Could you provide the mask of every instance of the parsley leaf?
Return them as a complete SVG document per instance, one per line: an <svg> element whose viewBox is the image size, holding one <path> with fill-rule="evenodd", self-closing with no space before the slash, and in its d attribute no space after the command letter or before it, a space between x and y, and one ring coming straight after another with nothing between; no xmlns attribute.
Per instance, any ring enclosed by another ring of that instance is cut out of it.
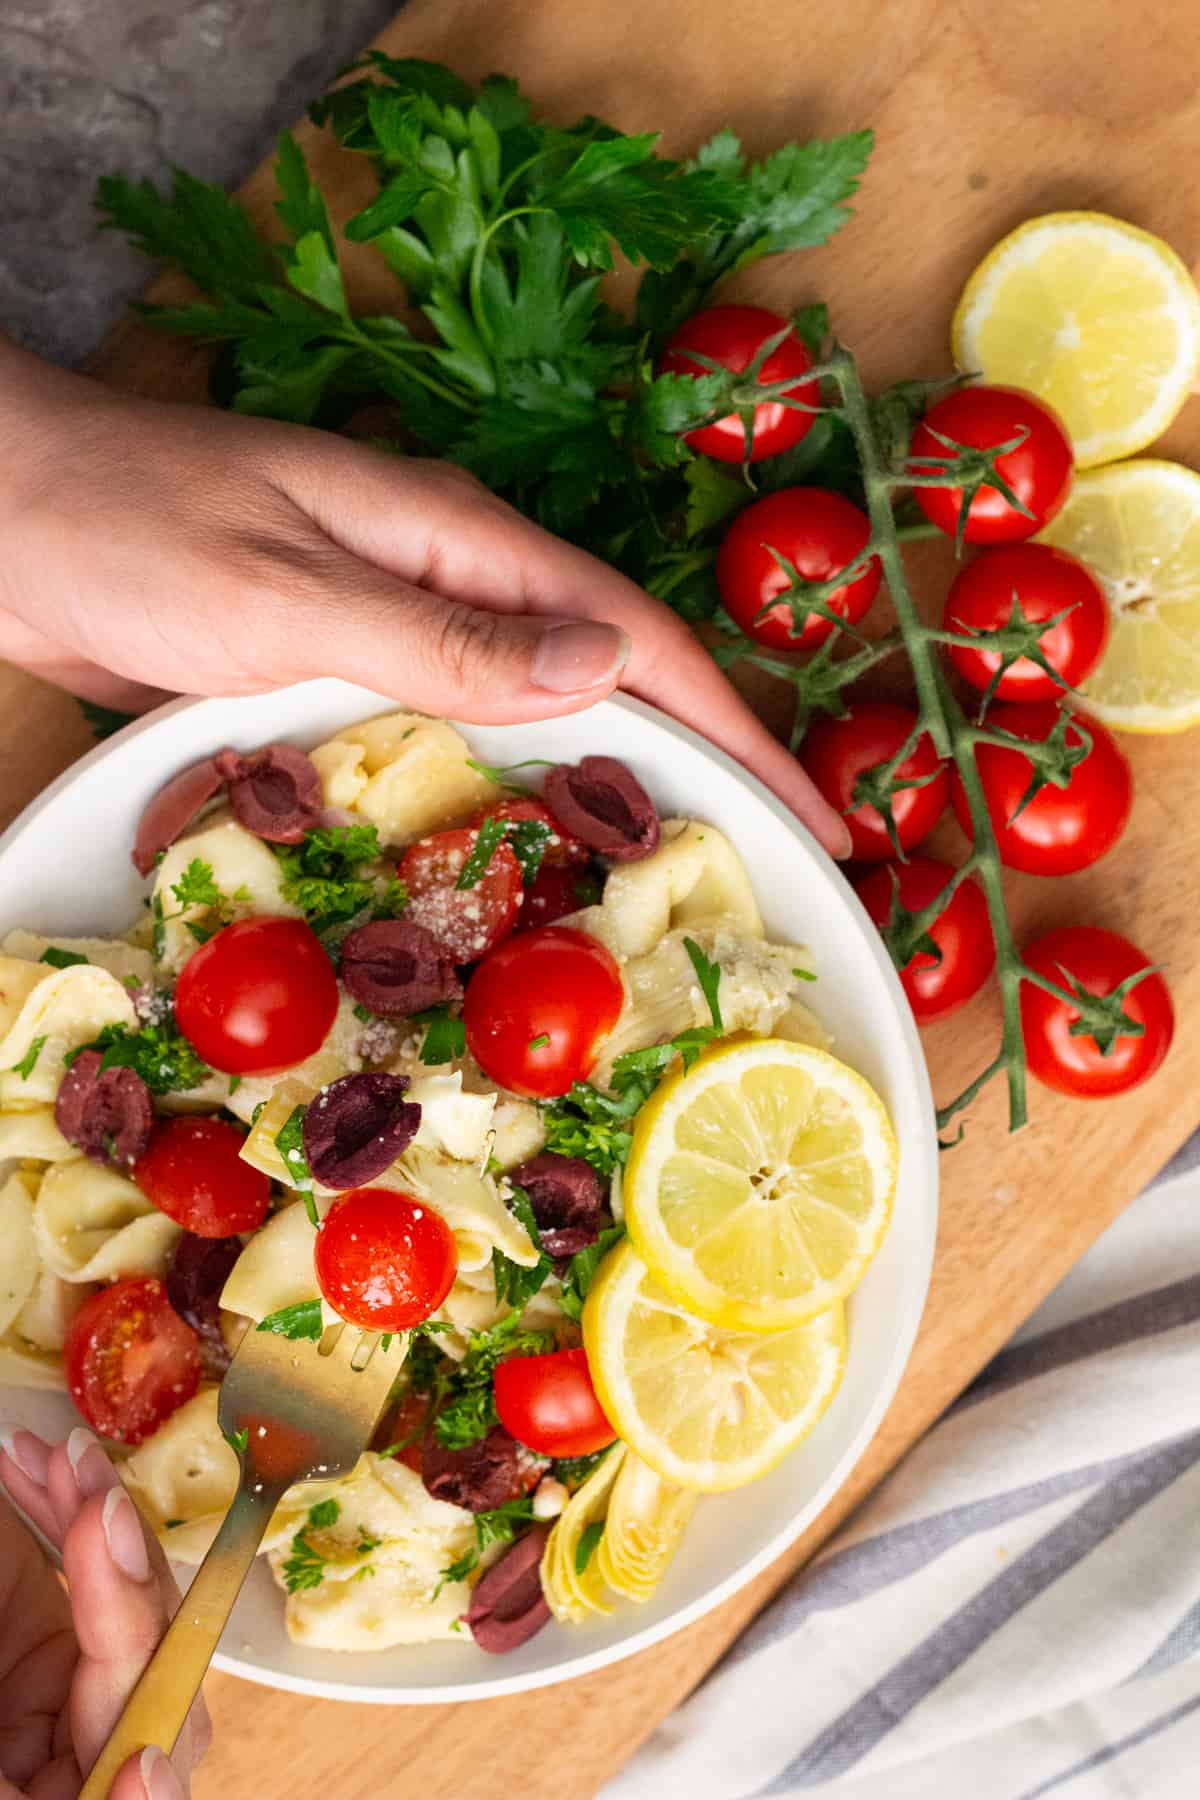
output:
<svg viewBox="0 0 1200 1800"><path fill-rule="evenodd" d="M312 1177L304 1149L303 1123L306 1107L299 1103L292 1111L276 1136L274 1142L287 1171L292 1186L301 1192L306 1210L314 1228L320 1224L312 1189Z"/></svg>
<svg viewBox="0 0 1200 1800"><path fill-rule="evenodd" d="M42 954L39 961L58 969L63 969L74 966L89 964L90 959L86 955L54 946L50 946Z"/></svg>
<svg viewBox="0 0 1200 1800"><path fill-rule="evenodd" d="M523 887L529 888L539 872L548 843L553 833L549 824L539 819L506 820L496 815L492 815L483 820L479 828L476 842L459 875L455 888L461 890L473 888L482 878L500 844L505 841L509 844L521 869Z"/></svg>
<svg viewBox="0 0 1200 1800"><path fill-rule="evenodd" d="M564 1097L543 1106L542 1111L546 1150L588 1161L601 1175L610 1176L617 1167L623 1166L632 1143L631 1121L646 1095L633 1090L614 1098L587 1083L576 1082Z"/></svg>
<svg viewBox="0 0 1200 1800"><path fill-rule="evenodd" d="M515 1311L508 1314L489 1330L473 1333L468 1343L467 1352L448 1382L448 1402L435 1418L434 1431L439 1441L447 1448L463 1448L481 1438L498 1422L493 1395L493 1376L497 1362L511 1356L543 1353L554 1348L553 1334L545 1331L522 1331L520 1315Z"/></svg>
<svg viewBox="0 0 1200 1800"><path fill-rule="evenodd" d="M525 1228L538 1255L538 1260L533 1267L525 1267L512 1261L498 1249L492 1249L493 1277L497 1302L521 1310L541 1288L553 1269L552 1261L542 1249L540 1236L529 1197L524 1189L514 1185L508 1202L510 1209Z"/></svg>
<svg viewBox="0 0 1200 1800"><path fill-rule="evenodd" d="M216 884L212 865L199 858L193 858L186 867L177 883L172 884L171 890L182 909L198 906L219 910L224 903L223 897Z"/></svg>
<svg viewBox="0 0 1200 1800"><path fill-rule="evenodd" d="M585 1571L605 1531L605 1520L593 1520L583 1530L576 1546L574 1564L576 1573L582 1575Z"/></svg>
<svg viewBox="0 0 1200 1800"><path fill-rule="evenodd" d="M427 1027L419 1055L420 1062L427 1066L437 1066L460 1058L466 1053L465 1026L462 1018L451 1014L446 1003L441 1003L411 1016L411 1023L423 1023Z"/></svg>
<svg viewBox="0 0 1200 1800"><path fill-rule="evenodd" d="M328 1559L309 1541L308 1532L333 1526L340 1514L340 1504L332 1498L310 1507L306 1523L293 1537L290 1554L282 1566L286 1590L290 1594L315 1588L321 1584Z"/></svg>
<svg viewBox="0 0 1200 1800"><path fill-rule="evenodd" d="M16 1073L24 1080L28 1080L34 1069L47 1040L47 1034L41 1034L33 1038L24 1056L16 1064L11 1065L10 1072Z"/></svg>
<svg viewBox="0 0 1200 1800"><path fill-rule="evenodd" d="M571 1259L564 1276L559 1303L563 1312L574 1321L580 1321L583 1305L600 1265L609 1252L625 1235L624 1225L614 1225L602 1231L595 1242L576 1253Z"/></svg>
<svg viewBox="0 0 1200 1800"><path fill-rule="evenodd" d="M244 1426L233 1432L223 1430L222 1434L235 1453L239 1455L244 1455L248 1446L248 1428Z"/></svg>
<svg viewBox="0 0 1200 1800"><path fill-rule="evenodd" d="M355 825L345 827L319 828L307 831L299 844L272 846L280 865L282 897L299 908L318 937L346 925L368 911L373 918L398 916L407 903L407 893L396 880L387 884L363 874L365 868L380 861L382 853L375 826Z"/></svg>
<svg viewBox="0 0 1200 1800"><path fill-rule="evenodd" d="M315 1528L327 1528L332 1526L340 1516L340 1505L336 1498L329 1498L324 1501L316 1504L309 1509L308 1523Z"/></svg>
<svg viewBox="0 0 1200 1800"><path fill-rule="evenodd" d="M574 1490L585 1482L608 1453L612 1446L608 1446L593 1453L573 1458L557 1458L552 1462L551 1471L554 1477Z"/></svg>
<svg viewBox="0 0 1200 1800"><path fill-rule="evenodd" d="M474 1514L475 1545L441 1572L434 1597L445 1584L464 1580L478 1565L482 1554L495 1544L512 1542L524 1527L534 1522L532 1496L527 1494L493 1509Z"/></svg>
<svg viewBox="0 0 1200 1800"><path fill-rule="evenodd" d="M265 1316L256 1326L256 1330L273 1333L291 1339L303 1339L319 1341L323 1333L321 1301L315 1298L295 1303Z"/></svg>
<svg viewBox="0 0 1200 1800"><path fill-rule="evenodd" d="M63 1062L69 1067L86 1050L103 1051L100 1074L112 1067L131 1067L141 1076L152 1094L160 1096L174 1091L188 1091L202 1085L212 1073L177 1027L172 1010L161 1020L133 1030L122 1024L105 1025L94 1040L67 1052Z"/></svg>
<svg viewBox="0 0 1200 1800"><path fill-rule="evenodd" d="M468 890L474 888L482 879L495 852L507 835L508 822L496 816L488 816L479 827L474 846L465 861L455 884L456 890Z"/></svg>
<svg viewBox="0 0 1200 1800"><path fill-rule="evenodd" d="M689 937L684 937L683 945L695 971L704 997L709 1007L714 1029L719 1032L724 1029L719 1000L719 988L721 973L720 965L709 959L699 945Z"/></svg>

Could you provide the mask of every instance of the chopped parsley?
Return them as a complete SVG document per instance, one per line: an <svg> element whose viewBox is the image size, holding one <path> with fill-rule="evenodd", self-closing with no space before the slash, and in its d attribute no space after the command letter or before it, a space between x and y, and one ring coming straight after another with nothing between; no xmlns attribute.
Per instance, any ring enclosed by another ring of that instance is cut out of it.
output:
<svg viewBox="0 0 1200 1800"><path fill-rule="evenodd" d="M544 1353L556 1347L552 1332L521 1330L520 1314L513 1310L489 1330L471 1334L466 1355L444 1385L449 1401L433 1422L437 1440L450 1449L463 1448L485 1436L498 1421L493 1394L493 1374L498 1361L513 1356Z"/></svg>
<svg viewBox="0 0 1200 1800"><path fill-rule="evenodd" d="M173 1010L168 1010L164 1019L133 1030L122 1024L106 1025L94 1040L67 1053L63 1060L69 1067L84 1051L97 1050L103 1052L99 1074L112 1067L130 1067L143 1079L152 1094L161 1096L174 1091L188 1091L202 1085L212 1072L176 1026Z"/></svg>
<svg viewBox="0 0 1200 1800"><path fill-rule="evenodd" d="M447 1005L443 1003L412 1015L411 1023L423 1023L427 1027L418 1059L426 1066L440 1065L460 1058L466 1053L465 1026L462 1018L451 1014Z"/></svg>
<svg viewBox="0 0 1200 1800"><path fill-rule="evenodd" d="M576 1547L574 1562L576 1574L583 1575L605 1531L605 1520L594 1520L586 1526L581 1534Z"/></svg>
<svg viewBox="0 0 1200 1800"><path fill-rule="evenodd" d="M809 982L815 981L818 978L814 972L794 967L791 971L792 976L797 979Z"/></svg>
<svg viewBox="0 0 1200 1800"><path fill-rule="evenodd" d="M542 1033L529 1040L528 1049L531 1051L539 1050L547 1046L550 1042L549 1034Z"/></svg>
<svg viewBox="0 0 1200 1800"><path fill-rule="evenodd" d="M248 1445L248 1428L244 1426L233 1432L223 1430L222 1434L235 1453L239 1455L245 1455Z"/></svg>
<svg viewBox="0 0 1200 1800"><path fill-rule="evenodd" d="M612 1446L606 1446L600 1450L587 1455L571 1458L558 1458L553 1460L551 1472L554 1477L572 1489L576 1489L586 1481L609 1452Z"/></svg>
<svg viewBox="0 0 1200 1800"><path fill-rule="evenodd" d="M501 843L508 842L521 869L523 887L530 888L539 872L546 848L553 833L550 825L539 819L506 820L497 815L489 815L479 826L475 844L463 866L456 883L457 890L468 890L478 885Z"/></svg>
<svg viewBox="0 0 1200 1800"><path fill-rule="evenodd" d="M531 767L553 767L558 766L552 759L529 758L508 766L495 766L485 765L471 758L467 758L467 763L470 768L495 784L519 792L526 791L521 784L511 782L508 778L514 771Z"/></svg>
<svg viewBox="0 0 1200 1800"><path fill-rule="evenodd" d="M691 937L685 937L682 943L694 969L704 997L709 1007L714 1031L723 1031L724 1027L719 1000L719 988L721 973L720 965L709 959L699 945Z"/></svg>
<svg viewBox="0 0 1200 1800"><path fill-rule="evenodd" d="M25 1054L18 1062L11 1066L10 1071L16 1073L24 1080L28 1080L34 1069L47 1040L47 1034L42 1034L33 1038Z"/></svg>
<svg viewBox="0 0 1200 1800"><path fill-rule="evenodd" d="M311 927L320 937L367 914L372 918L394 918L406 908L408 895L401 883L364 873L369 866L378 863L383 855L374 825L356 825L309 830L299 844L271 846L280 864L282 897L301 909Z"/></svg>
<svg viewBox="0 0 1200 1800"><path fill-rule="evenodd" d="M312 1189L312 1178L303 1145L303 1124L306 1107L299 1103L292 1111L273 1141L287 1170L291 1185L301 1192L307 1213L314 1228L320 1224Z"/></svg>
<svg viewBox="0 0 1200 1800"><path fill-rule="evenodd" d="M315 1528L328 1528L335 1524L340 1515L340 1503L334 1498L330 1498L311 1507L308 1516L308 1524Z"/></svg>
<svg viewBox="0 0 1200 1800"><path fill-rule="evenodd" d="M601 1263L607 1254L625 1235L624 1225L614 1225L602 1231L594 1243L577 1252L571 1259L564 1276L559 1303L564 1313L576 1322L581 1318L584 1302Z"/></svg>
<svg viewBox="0 0 1200 1800"><path fill-rule="evenodd" d="M477 1567L483 1553L495 1544L512 1542L522 1528L534 1522L532 1496L522 1496L495 1509L474 1514L475 1544L441 1572L434 1598L445 1584L464 1580Z"/></svg>
<svg viewBox="0 0 1200 1800"><path fill-rule="evenodd" d="M360 1534L360 1539L354 1546L357 1555L365 1555L380 1547L382 1543L381 1539L369 1537L364 1527L358 1526Z"/></svg>
<svg viewBox="0 0 1200 1800"><path fill-rule="evenodd" d="M90 959L84 954L50 945L42 954L39 961L61 970L69 967L89 964Z"/></svg>
<svg viewBox="0 0 1200 1800"><path fill-rule="evenodd" d="M509 1203L510 1209L525 1228L538 1255L536 1265L528 1267L515 1263L494 1247L492 1255L494 1284L497 1302L521 1310L540 1289L554 1268L552 1262L542 1249L540 1236L529 1197L524 1189L513 1185Z"/></svg>
<svg viewBox="0 0 1200 1800"><path fill-rule="evenodd" d="M376 1016L371 1010L361 1003L356 1003L353 1009L354 1015L360 1022L367 1024L371 1023Z"/></svg>
<svg viewBox="0 0 1200 1800"><path fill-rule="evenodd" d="M315 1588L321 1584L328 1559L309 1540L308 1531L328 1528L335 1523L340 1513L339 1503L333 1498L310 1507L306 1523L293 1537L290 1554L283 1566L284 1583L289 1594Z"/></svg>
<svg viewBox="0 0 1200 1800"><path fill-rule="evenodd" d="M319 1341L323 1333L321 1302L318 1298L299 1302L266 1315L255 1328L261 1332L268 1332L290 1339Z"/></svg>
<svg viewBox="0 0 1200 1800"><path fill-rule="evenodd" d="M482 879L495 852L507 835L509 822L495 815L487 817L478 828L475 844L463 865L455 884L457 890L468 890L474 888Z"/></svg>
<svg viewBox="0 0 1200 1800"><path fill-rule="evenodd" d="M244 888L231 898L225 897L216 883L212 865L201 858L192 858L177 881L171 885L171 891L178 903L177 911L165 913L161 894L155 893L151 902L153 919L152 948L155 959L162 960L166 949L165 925L195 908L218 914L218 924L207 926L185 919L185 928L198 943L206 942L227 922L235 904L249 901L251 897Z"/></svg>
<svg viewBox="0 0 1200 1800"><path fill-rule="evenodd" d="M242 1083L243 1079L242 1075L238 1074L234 1074L229 1078L228 1092L229 1098L235 1094Z"/></svg>

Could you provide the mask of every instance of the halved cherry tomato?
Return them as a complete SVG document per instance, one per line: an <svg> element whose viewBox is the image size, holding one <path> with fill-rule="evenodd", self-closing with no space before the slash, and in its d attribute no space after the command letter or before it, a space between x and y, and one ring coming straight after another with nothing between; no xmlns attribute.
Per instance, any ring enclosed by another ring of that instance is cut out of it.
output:
<svg viewBox="0 0 1200 1800"><path fill-rule="evenodd" d="M1088 867L1111 849L1125 830L1132 804L1132 779L1129 765L1110 733L1093 718L1079 721L1092 739L1091 752L1072 770L1067 787L1045 786L1018 812L1034 772L1030 760L1019 750L987 743L977 746L976 763L1003 863L1012 868L1047 877L1066 874ZM1033 742L1045 740L1054 728L1060 709L1050 702L992 707L987 716L988 725ZM963 831L973 837L968 804L957 770L952 777L952 804ZM1084 742L1079 727L1073 724L1067 731L1068 747Z"/></svg>
<svg viewBox="0 0 1200 1800"><path fill-rule="evenodd" d="M316 934L300 919L259 915L229 924L193 953L180 974L174 1001L178 1027L213 1069L244 1076L277 1074L303 1061L320 1047L332 1026L338 1007L338 988L332 965Z"/></svg>
<svg viewBox="0 0 1200 1800"><path fill-rule="evenodd" d="M479 813L471 823L476 830L486 818L496 818L515 823L530 821L546 825L552 835L546 840L541 863L541 868L546 868L588 862L591 853L587 846L564 827L541 800L532 797L515 797L503 800Z"/></svg>
<svg viewBox="0 0 1200 1800"><path fill-rule="evenodd" d="M589 1073L601 1040L616 1024L625 996L617 963L604 945L582 932L564 926L549 926L516 936L481 963L467 986L463 1011L467 1047L485 1073L502 1087L523 1096L543 1098L561 1095Z"/></svg>
<svg viewBox="0 0 1200 1800"><path fill-rule="evenodd" d="M455 1240L446 1222L424 1202L391 1189L365 1187L340 1194L326 1214L315 1239L314 1266L321 1293L343 1318L367 1330L392 1331L409 1329L429 1317L447 1296L458 1269Z"/></svg>
<svg viewBox="0 0 1200 1800"><path fill-rule="evenodd" d="M1022 388L979 384L962 387L934 403L914 430L909 451L912 472L932 473L928 466L921 470L915 458L932 458L943 462L958 455L942 439L972 448L991 449L1021 437L1021 443L996 459L995 469L1028 512L1019 511L996 487L982 486L971 501L963 535L966 542L978 544L1018 541L1035 535L1060 511L1070 489L1074 464L1070 440L1061 419L1049 406ZM917 486L912 493L920 509L935 526L949 536L956 535L964 491L958 487Z"/></svg>
<svg viewBox="0 0 1200 1800"><path fill-rule="evenodd" d="M923 1023L956 1011L983 986L995 963L994 945L985 897L977 882L969 876L958 885L949 902L928 931L941 954L940 961L927 951L918 951L899 975L916 1021ZM920 912L936 900L956 872L950 865L929 857L914 856L907 863L891 862L874 869L856 884L856 891L874 923L882 928L890 917L896 881L901 905L909 912Z"/></svg>
<svg viewBox="0 0 1200 1800"><path fill-rule="evenodd" d="M600 885L581 864L543 864L531 886L525 892L515 936L566 917L597 901L600 896Z"/></svg>
<svg viewBox="0 0 1200 1800"><path fill-rule="evenodd" d="M896 854L878 808L868 804L852 805L858 776L887 761L904 745L918 721L911 709L885 703L863 702L843 719L821 719L807 734L800 752L801 763L825 799L846 818L852 841L852 857L876 861ZM891 798L892 812L901 849L907 851L930 834L944 810L948 793L948 778L928 736L923 734L896 770L898 778L920 780L922 785L898 789Z"/></svg>
<svg viewBox="0 0 1200 1800"><path fill-rule="evenodd" d="M834 579L858 559L870 539L870 522L861 510L839 494L818 488L790 487L765 496L738 514L726 533L717 558L716 577L725 608L746 635L765 646L783 649L815 649L835 628L830 621L813 612L795 634L792 607L783 599L763 615L763 609L788 589L791 579L779 557L790 563L804 580L823 583ZM856 578L833 591L824 604L853 624L865 615L878 593L881 577L878 560L873 558Z"/></svg>
<svg viewBox="0 0 1200 1800"><path fill-rule="evenodd" d="M68 1388L79 1411L98 1434L128 1444L140 1444L197 1391L201 1374L199 1337L172 1309L162 1280L143 1276L121 1279L89 1297L67 1327L63 1352Z"/></svg>
<svg viewBox="0 0 1200 1800"><path fill-rule="evenodd" d="M270 1196L270 1178L240 1158L245 1132L217 1118L181 1116L157 1122L149 1146L133 1168L133 1179L156 1207L195 1236L213 1239L256 1230L266 1217Z"/></svg>
<svg viewBox="0 0 1200 1800"><path fill-rule="evenodd" d="M1020 988L1022 1026L1029 1069L1045 1085L1075 1097L1097 1097L1122 1093L1148 1079L1160 1067L1171 1046L1175 1019L1168 989L1160 974L1150 973L1131 987L1121 1000L1122 1013L1144 1028L1142 1036L1119 1036L1105 1055L1092 1036L1072 1034L1071 1026L1079 1020L1079 1010L1025 981ZM1127 939L1112 931L1090 926L1072 926L1046 932L1024 948L1023 957L1029 966L1061 987L1070 989L1069 975L1089 993L1101 996L1110 993L1130 976L1150 967L1150 959Z"/></svg>
<svg viewBox="0 0 1200 1800"><path fill-rule="evenodd" d="M950 589L944 610L945 629L968 633L997 631L1008 625L1016 602L1025 618L1035 623L1066 613L1059 623L1043 633L1038 640L1041 653L1061 678L1060 683L1028 657L1021 657L1004 671L994 691L1001 700L1022 701L1054 700L1062 695L1062 686L1078 687L1098 664L1108 641L1109 619L1104 591L1093 573L1077 558L1048 544L1016 543L985 550L962 568ZM1000 651L953 644L948 649L949 658L962 677L977 690L985 693L1001 663Z"/></svg>
<svg viewBox="0 0 1200 1800"><path fill-rule="evenodd" d="M516 1440L543 1456L567 1458L591 1454L615 1441L617 1435L604 1413L592 1383L585 1350L576 1348L540 1355L510 1358L497 1364L494 1376L495 1403L500 1422Z"/></svg>
<svg viewBox="0 0 1200 1800"><path fill-rule="evenodd" d="M404 853L397 874L411 897L404 917L427 928L455 963L469 963L480 959L509 935L516 921L522 897L522 873L511 847L503 841L495 848L479 880L467 890L456 885L478 840L478 830L469 827L441 832L418 841Z"/></svg>
<svg viewBox="0 0 1200 1800"><path fill-rule="evenodd" d="M789 320L767 309L743 305L715 305L692 316L672 335L659 365L660 372L702 377L712 371L687 352L695 352L735 374L745 371L766 340L789 328ZM748 459L754 462L794 446L808 433L816 413L804 409L819 406L819 383L799 380L775 398L753 405L753 440ZM734 411L685 435L691 449L723 462L740 463L747 459L746 433L741 416ZM756 379L760 386L807 375L813 361L803 342L792 332L766 357Z"/></svg>
<svg viewBox="0 0 1200 1800"><path fill-rule="evenodd" d="M397 1461L420 1475L422 1464L422 1439L429 1423L431 1412L431 1395L408 1390L384 1415L372 1438L371 1448L377 1452L390 1450Z"/></svg>

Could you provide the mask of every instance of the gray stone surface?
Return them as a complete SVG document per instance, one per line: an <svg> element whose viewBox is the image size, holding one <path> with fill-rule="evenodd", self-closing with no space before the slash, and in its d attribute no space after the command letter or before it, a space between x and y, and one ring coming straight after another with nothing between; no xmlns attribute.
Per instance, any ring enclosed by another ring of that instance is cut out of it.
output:
<svg viewBox="0 0 1200 1800"><path fill-rule="evenodd" d="M33 348L62 362L79 361L147 278L147 266L114 235L97 230L91 199L98 175L114 171L161 180L172 163L232 185L269 149L274 134L302 112L305 105L399 8L395 0L0 0L0 325Z"/></svg>

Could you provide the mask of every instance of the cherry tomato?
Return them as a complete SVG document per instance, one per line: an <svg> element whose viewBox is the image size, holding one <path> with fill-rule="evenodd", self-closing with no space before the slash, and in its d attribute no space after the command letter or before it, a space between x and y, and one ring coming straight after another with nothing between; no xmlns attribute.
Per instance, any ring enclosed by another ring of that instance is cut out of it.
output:
<svg viewBox="0 0 1200 1800"><path fill-rule="evenodd" d="M580 864L544 864L525 894L515 936L548 924L575 913L599 899L600 887Z"/></svg>
<svg viewBox="0 0 1200 1800"><path fill-rule="evenodd" d="M429 1394L408 1390L384 1415L372 1438L371 1449L381 1452L399 1444L402 1448L392 1451L395 1459L420 1475L422 1464L422 1440L430 1420L431 1398Z"/></svg>
<svg viewBox="0 0 1200 1800"><path fill-rule="evenodd" d="M959 884L946 907L928 931L941 953L940 961L927 951L917 951L899 977L917 1022L924 1023L955 1011L978 991L994 967L995 953L986 900L976 881L970 876ZM936 899L955 873L950 864L917 855L906 863L894 862L877 867L856 884L856 892L874 923L884 927L891 913L895 876L900 902L909 912L921 911Z"/></svg>
<svg viewBox="0 0 1200 1800"><path fill-rule="evenodd" d="M262 1224L269 1206L270 1180L239 1156L246 1137L243 1131L219 1119L176 1117L157 1123L148 1148L133 1168L133 1179L157 1208L197 1237L213 1239L256 1230Z"/></svg>
<svg viewBox="0 0 1200 1800"><path fill-rule="evenodd" d="M580 931L560 926L549 926L518 935L486 959L475 972L467 987L463 1012L467 1047L487 1076L513 1093L543 1098L564 1094L591 1069L600 1041L615 1025L625 998L618 966L605 946Z"/></svg>
<svg viewBox="0 0 1200 1800"><path fill-rule="evenodd" d="M876 861L896 854L880 812L870 804L851 805L858 776L875 766L886 762L902 747L918 721L915 713L906 708L885 703L863 702L843 719L821 719L807 734L800 752L801 763L825 799L846 817L852 840L852 857ZM923 840L934 828L946 805L949 778L927 735L922 735L896 772L901 779L923 779L923 785L899 789L892 797L892 810L900 846L905 852Z"/></svg>
<svg viewBox="0 0 1200 1800"><path fill-rule="evenodd" d="M445 1221L425 1203L389 1188L351 1189L335 1198L315 1237L314 1270L323 1296L344 1319L367 1330L390 1331L409 1329L425 1320L444 1301L457 1273L457 1253L453 1235Z"/></svg>
<svg viewBox="0 0 1200 1800"><path fill-rule="evenodd" d="M764 342L789 327L789 320L767 309L748 305L717 305L692 316L673 335L659 364L659 371L700 377L713 371L686 352L694 352L737 374L747 369ZM807 434L816 414L784 403L785 399L798 401L809 407L819 406L819 383L799 380L779 397L754 405L752 444L748 459L753 462L795 446ZM737 413L731 413L686 434L685 442L695 451L724 462L741 463L747 459L745 427ZM806 375L813 361L799 337L792 333L767 356L756 377L759 386Z"/></svg>
<svg viewBox="0 0 1200 1800"><path fill-rule="evenodd" d="M495 1403L500 1422L514 1438L536 1453L552 1457L573 1457L591 1454L615 1441L617 1435L601 1408L591 1379L585 1350L577 1348L540 1355L510 1358L497 1364L494 1376Z"/></svg>
<svg viewBox="0 0 1200 1800"><path fill-rule="evenodd" d="M261 915L229 924L193 953L180 974L174 1001L178 1027L213 1069L245 1076L277 1074L300 1063L320 1047L332 1026L337 1011L338 988L332 965L316 934L302 920Z"/></svg>
<svg viewBox="0 0 1200 1800"><path fill-rule="evenodd" d="M418 841L405 852L397 871L411 898L404 917L427 928L457 964L477 961L509 935L517 919L522 897L522 873L511 847L504 841L497 846L478 881L471 888L459 889L456 884L478 840L478 830L470 827L441 832Z"/></svg>
<svg viewBox="0 0 1200 1800"><path fill-rule="evenodd" d="M1078 1010L1027 982L1021 983L1021 1018L1029 1070L1047 1086L1076 1097L1096 1097L1123 1093L1149 1078L1164 1061L1173 1039L1174 1013L1167 985L1155 972L1136 983L1121 999L1122 1012L1145 1028L1142 1036L1119 1036L1105 1055L1092 1035L1073 1035L1070 1026L1080 1018ZM1150 959L1125 938L1109 930L1088 926L1072 926L1049 931L1028 944L1022 955L1029 966L1061 987L1070 988L1064 970L1090 994L1107 995L1133 974L1150 966Z"/></svg>
<svg viewBox="0 0 1200 1800"><path fill-rule="evenodd" d="M1018 813L1034 770L1024 753L1001 745L981 744L976 749L976 763L1002 860L1009 867L1037 875L1056 876L1078 871L1097 861L1118 841L1128 821L1132 802L1132 779L1128 763L1109 732L1095 720L1081 721L1093 741L1089 755L1072 770L1067 787L1046 786ZM1060 709L1051 702L998 706L989 711L987 724L1033 742L1046 740L1055 725ZM965 793L956 770L952 778L952 800L958 821L969 837L973 835ZM1074 723L1067 731L1067 747L1083 742L1081 731Z"/></svg>
<svg viewBox="0 0 1200 1800"><path fill-rule="evenodd" d="M140 1444L197 1391L201 1374L200 1339L171 1307L163 1281L141 1276L119 1280L89 1297L68 1325L63 1350L68 1388L80 1413L99 1435L129 1444Z"/></svg>
<svg viewBox="0 0 1200 1800"><path fill-rule="evenodd" d="M726 610L747 636L771 648L814 650L835 629L830 621L811 613L795 635L792 608L783 600L761 618L759 613L790 586L790 577L777 558L784 557L806 581L829 582L856 561L870 540L870 522L864 513L841 495L817 488L791 487L767 495L740 512L727 531L717 559L716 578ZM874 557L856 578L831 592L825 604L853 624L869 610L882 580L878 561Z"/></svg>
<svg viewBox="0 0 1200 1800"><path fill-rule="evenodd" d="M1074 465L1070 441L1062 421L1052 409L1027 391L1013 387L979 384L958 389L935 403L913 432L909 457L944 460L956 456L939 438L974 448L989 449L1026 434L1018 446L996 459L996 470L1031 516L1025 516L994 487L982 487L971 501L963 537L968 543L996 543L1027 539L1043 528L1060 510L1070 489ZM917 487L912 492L925 517L948 536L956 535L963 491L957 487Z"/></svg>
<svg viewBox="0 0 1200 1800"><path fill-rule="evenodd" d="M948 631L992 632L1008 625L1016 601L1027 620L1038 622L1066 612L1066 617L1039 637L1041 653L1062 678L1061 684L1026 656L1008 666L993 692L999 699L1017 701L1055 700L1061 696L1063 684L1077 688L1098 665L1109 636L1108 608L1101 584L1081 561L1064 551L1045 544L1021 543L986 549L963 568L954 581L946 601L944 623ZM947 652L958 673L978 691L985 692L1001 663L1000 651L953 645Z"/></svg>
<svg viewBox="0 0 1200 1800"><path fill-rule="evenodd" d="M588 862L591 853L587 846L564 827L541 801L535 798L516 797L503 800L479 813L471 823L476 830L486 818L496 818L515 823L530 821L545 824L552 834L546 842L540 867L545 868Z"/></svg>

